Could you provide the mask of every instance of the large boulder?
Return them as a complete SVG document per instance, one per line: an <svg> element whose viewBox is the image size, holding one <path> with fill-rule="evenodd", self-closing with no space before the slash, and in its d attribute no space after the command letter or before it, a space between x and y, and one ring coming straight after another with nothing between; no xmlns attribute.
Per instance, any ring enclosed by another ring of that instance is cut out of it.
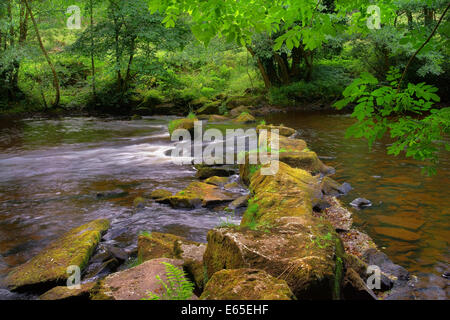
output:
<svg viewBox="0 0 450 320"><path fill-rule="evenodd" d="M211 230L207 236L208 244L204 257L204 261L209 279L214 273L224 269L252 268L264 270L272 276L286 281L294 294L299 299L328 299L340 297L340 290L343 273L344 252L339 238L331 225L324 221L308 216L302 217L283 217L269 225L264 226L260 229L255 230L243 228L219 228Z"/></svg>
<svg viewBox="0 0 450 320"><path fill-rule="evenodd" d="M184 261L175 259L160 258L147 261L135 267L120 272L114 273L101 280L92 288L90 293L92 300L140 300L144 298L148 298L148 291L161 296L166 291L156 276L159 276L163 282L167 282L166 271L166 266L161 262L169 263L181 269Z"/></svg>
<svg viewBox="0 0 450 320"><path fill-rule="evenodd" d="M104 219L98 219L71 230L45 248L40 253L24 264L17 267L8 275L5 282L10 290L22 291L27 290L39 292L44 292L55 286L64 284L68 278L67 268L74 265L79 267L82 270L87 266L89 259L100 241L103 233L106 232L110 225L108 220Z"/></svg>
<svg viewBox="0 0 450 320"><path fill-rule="evenodd" d="M157 258L166 258L179 259L183 260L183 267L192 278L194 281L197 288L201 291L204 284L204 279L203 256L206 249L206 245L199 242L189 241L182 237L170 234L154 232L148 234L143 234L138 237L138 256L141 261L146 261Z"/></svg>
<svg viewBox="0 0 450 320"><path fill-rule="evenodd" d="M242 268L242 269L223 270L216 272L208 282L200 298L203 300L291 300L295 298L287 283L283 280L277 279L271 276L264 271L253 269Z"/></svg>
<svg viewBox="0 0 450 320"><path fill-rule="evenodd" d="M196 208L202 206L206 207L229 202L233 201L236 197L232 194L228 192L222 190L217 186L201 182L193 182L185 189L179 192L174 195L161 199L155 200L160 203L165 203L170 205L175 208Z"/></svg>
<svg viewBox="0 0 450 320"><path fill-rule="evenodd" d="M292 216L303 216L312 214L312 210L315 205L322 197L317 178L302 169L293 168L281 162L278 162L278 171L272 175L263 175L260 168L250 177L250 189L253 195L253 199L250 199L248 208L241 221L241 225L246 225L254 221L261 222L269 222L277 219L281 217Z"/></svg>

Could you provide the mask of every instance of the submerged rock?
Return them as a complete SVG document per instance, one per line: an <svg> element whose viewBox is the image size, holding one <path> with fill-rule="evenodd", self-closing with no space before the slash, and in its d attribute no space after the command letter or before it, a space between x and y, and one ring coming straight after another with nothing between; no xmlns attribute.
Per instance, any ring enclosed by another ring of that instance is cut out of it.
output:
<svg viewBox="0 0 450 320"><path fill-rule="evenodd" d="M356 208L360 208L372 206L372 202L364 198L356 198L358 199L354 199L350 204L352 206Z"/></svg>
<svg viewBox="0 0 450 320"><path fill-rule="evenodd" d="M161 262L169 263L177 267L182 268L183 261L174 259L161 258L147 261L135 267L109 275L105 279L101 280L92 288L90 292L92 300L140 300L148 297L148 291L158 295L164 294L165 290L160 282L156 277L158 276L165 282L167 282L166 271L165 265Z"/></svg>
<svg viewBox="0 0 450 320"><path fill-rule="evenodd" d="M208 282L200 298L203 300L290 300L295 299L294 295L285 281L277 279L271 276L266 272L261 270L242 268L243 269L223 270L215 273Z"/></svg>
<svg viewBox="0 0 450 320"><path fill-rule="evenodd" d="M109 221L105 219L101 219L92 221L86 224L71 230L48 246L37 255L24 264L17 267L7 276L6 283L9 289L18 291L27 290L44 292L52 287L65 283L68 277L67 268L73 265L79 266L82 271L85 268L93 252L100 241L102 235L109 227Z"/></svg>
<svg viewBox="0 0 450 320"><path fill-rule="evenodd" d="M161 199L155 200L160 203L165 203L170 205L175 208L196 208L202 206L206 207L229 202L233 201L236 197L232 194L224 191L217 187L217 186L201 182L193 182L185 189L179 192L172 196Z"/></svg>
<svg viewBox="0 0 450 320"><path fill-rule="evenodd" d="M88 282L90 283L81 284L79 289L73 288L72 289L66 286L57 286L46 292L39 297L40 300L89 300L90 296L90 291L94 286L96 282Z"/></svg>
<svg viewBox="0 0 450 320"><path fill-rule="evenodd" d="M129 194L125 191L121 189L114 189L116 190L101 192L97 193L96 196L97 199L111 199L123 197Z"/></svg>
<svg viewBox="0 0 450 320"><path fill-rule="evenodd" d="M253 230L242 228L221 228L210 230L207 237L208 243L204 258L209 279L215 272L225 269L252 268L264 270L272 276L286 281L294 294L299 299L324 299L339 298L341 282L343 275L343 249L339 238L328 223L309 216L302 217L285 217L273 222L273 226L267 224L260 230Z"/></svg>
<svg viewBox="0 0 450 320"><path fill-rule="evenodd" d="M133 204L135 208L140 209L145 207L146 200L142 197L137 197L133 200Z"/></svg>

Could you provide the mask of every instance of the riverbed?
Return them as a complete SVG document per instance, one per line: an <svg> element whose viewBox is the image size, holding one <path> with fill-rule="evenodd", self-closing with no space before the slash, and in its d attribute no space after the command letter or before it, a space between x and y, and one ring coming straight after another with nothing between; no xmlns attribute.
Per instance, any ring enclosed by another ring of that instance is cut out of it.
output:
<svg viewBox="0 0 450 320"><path fill-rule="evenodd" d="M167 132L168 117L151 117L133 121L91 118L66 118L58 120L30 119L18 121L0 122L0 280L14 267L28 260L53 240L72 228L94 219L109 218L113 226L106 236L108 243L130 250L136 246L137 235L142 231L159 231L177 234L192 240L206 242L206 231L226 221L239 223L239 218L222 211L215 211L204 208L187 211L172 209L165 205L148 202L144 208L134 208L133 201L136 197L148 195L154 189L163 187L175 192L187 186L194 178L195 170L189 165L178 166L172 163L168 153L173 147ZM355 224L362 230L368 233L390 258L420 278L419 285L428 290L436 286L433 298L445 298L448 281L440 275L449 270L450 253L448 243L450 236L449 212L445 202L449 198L450 158L448 153L443 153L437 176L429 178L420 174L422 163L408 159L388 156L384 150L388 141L378 142L370 151L364 141L344 139L345 130L353 121L347 114L297 113L277 114L266 117L267 122L286 125L301 130L302 136L312 150L316 151L325 163L336 168L334 179L340 182L349 182L354 189L342 199L347 204L356 197L364 197L372 201L373 206L362 210L353 209Z"/></svg>

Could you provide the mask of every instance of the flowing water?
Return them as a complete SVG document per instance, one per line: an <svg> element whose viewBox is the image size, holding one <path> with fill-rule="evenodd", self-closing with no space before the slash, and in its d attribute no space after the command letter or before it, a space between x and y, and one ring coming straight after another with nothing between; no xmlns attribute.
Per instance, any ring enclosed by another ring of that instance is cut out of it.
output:
<svg viewBox="0 0 450 320"><path fill-rule="evenodd" d="M239 222L238 217L230 217L226 213L203 208L188 211L172 209L168 206L149 202L145 208L135 209L132 202L136 197L148 194L157 187L177 191L194 181L195 172L191 165L175 166L167 155L173 146L167 133L168 117L153 117L135 121L89 118L67 118L60 120L30 120L0 122L0 280L14 267L27 261L49 243L72 228L94 219L109 218L113 226L105 237L109 243L128 249L134 248L139 231L157 231L173 233L198 241L206 241L206 231L225 221ZM385 143L377 143L371 152L363 141L344 139L345 128L353 122L347 115L326 115L314 113L275 114L266 118L271 123L281 123L302 130L302 135L312 149L322 156L325 163L338 169L334 179L340 182L348 181L355 188L343 200L347 203L358 197L364 197L372 201L374 206L360 211L353 210L355 223L375 239L376 243L394 260L422 278L427 288L437 286L445 289L447 282L440 275L449 269L449 211L447 206L450 160L448 153L443 155L437 177L427 178L420 174L420 163L406 159L386 156ZM112 197L98 197L113 192Z"/></svg>

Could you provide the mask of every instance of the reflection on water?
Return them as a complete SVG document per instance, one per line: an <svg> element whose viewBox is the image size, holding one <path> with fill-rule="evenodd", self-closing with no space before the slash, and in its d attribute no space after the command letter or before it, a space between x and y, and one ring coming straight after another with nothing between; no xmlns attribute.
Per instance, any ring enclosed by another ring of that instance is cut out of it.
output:
<svg viewBox="0 0 450 320"><path fill-rule="evenodd" d="M433 177L426 177L421 174L422 163L402 157L398 158L386 154L386 141L377 142L370 152L365 141L353 139L345 139L345 129L354 122L348 115L326 115L315 113L289 113L273 115L266 118L267 122L287 125L301 130L303 137L317 154L323 157L325 163L335 167L337 172L333 178L341 182L348 182L355 188L343 199L347 203L358 197L364 197L372 201L374 205L363 210L353 210L355 222L371 236L380 247L385 247L384 251L396 262L404 266L413 273L419 274L424 272L439 275L449 270L450 252L448 244L450 237L450 211L448 206L450 174L450 160L449 153L444 151L441 154L440 163L437 175Z"/></svg>

